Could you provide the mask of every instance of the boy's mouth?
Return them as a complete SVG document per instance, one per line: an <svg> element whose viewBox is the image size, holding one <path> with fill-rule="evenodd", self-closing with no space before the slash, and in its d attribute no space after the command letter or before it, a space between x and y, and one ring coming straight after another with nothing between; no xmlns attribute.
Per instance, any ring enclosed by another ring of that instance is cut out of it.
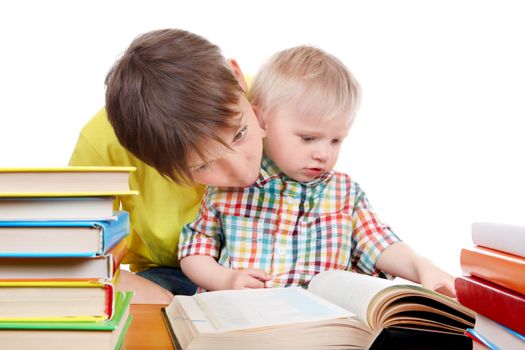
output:
<svg viewBox="0 0 525 350"><path fill-rule="evenodd" d="M305 168L306 173L311 176L317 176L322 174L323 170L322 168Z"/></svg>

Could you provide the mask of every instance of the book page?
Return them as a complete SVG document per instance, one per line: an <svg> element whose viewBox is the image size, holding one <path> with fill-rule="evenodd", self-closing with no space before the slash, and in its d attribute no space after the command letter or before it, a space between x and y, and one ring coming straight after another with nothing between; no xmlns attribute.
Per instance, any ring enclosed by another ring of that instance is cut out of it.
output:
<svg viewBox="0 0 525 350"><path fill-rule="evenodd" d="M369 306L374 296L384 289L397 284L402 284L402 282L398 282L356 273L346 271L330 270L316 275L309 284L308 290L313 293L356 314L361 321L370 326L367 315Z"/></svg>
<svg viewBox="0 0 525 350"><path fill-rule="evenodd" d="M209 324L217 332L222 332L287 324L318 321L356 316L350 312L324 300L298 287L286 288L253 289L221 291L198 294L192 297L183 297L175 296L181 300L181 305L190 318L196 317L200 320L195 320L194 325L201 330L206 330L210 333ZM183 299L192 298L195 303Z"/></svg>

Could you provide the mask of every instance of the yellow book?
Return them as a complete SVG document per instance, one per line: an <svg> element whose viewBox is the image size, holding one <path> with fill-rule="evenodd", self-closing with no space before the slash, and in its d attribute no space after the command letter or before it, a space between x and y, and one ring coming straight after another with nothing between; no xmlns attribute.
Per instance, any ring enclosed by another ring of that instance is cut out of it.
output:
<svg viewBox="0 0 525 350"><path fill-rule="evenodd" d="M73 196L77 197L90 196L110 196L138 194L138 192L130 189L129 182L129 177L131 172L135 171L135 167L89 167L85 166L79 167L67 166L69 167L41 168L0 168L0 197L68 197Z"/></svg>
<svg viewBox="0 0 525 350"><path fill-rule="evenodd" d="M42 281L38 280L14 281L0 281L0 322L25 322L34 321L57 322L65 321L74 322L111 320L114 310L115 285L118 278L118 272L111 281Z"/></svg>

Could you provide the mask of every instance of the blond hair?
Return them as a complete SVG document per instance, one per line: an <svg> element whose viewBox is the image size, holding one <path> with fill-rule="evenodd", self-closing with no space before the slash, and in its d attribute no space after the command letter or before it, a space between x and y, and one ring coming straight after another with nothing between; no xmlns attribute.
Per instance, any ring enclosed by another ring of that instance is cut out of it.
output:
<svg viewBox="0 0 525 350"><path fill-rule="evenodd" d="M349 125L352 123L361 99L361 90L357 81L346 66L336 57L320 49L310 46L297 46L276 53L261 67L254 79L250 91L250 101L263 115L273 113L276 108L284 105L293 107L300 115L327 118L343 117L348 118Z"/></svg>

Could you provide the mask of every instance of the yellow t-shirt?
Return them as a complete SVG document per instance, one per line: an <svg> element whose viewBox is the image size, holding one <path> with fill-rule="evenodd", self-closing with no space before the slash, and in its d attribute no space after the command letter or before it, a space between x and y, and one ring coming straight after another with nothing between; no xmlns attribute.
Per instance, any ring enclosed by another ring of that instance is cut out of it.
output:
<svg viewBox="0 0 525 350"><path fill-rule="evenodd" d="M122 207L130 213L131 227L129 250L122 263L131 264L131 270L135 272L154 266L178 266L177 249L180 231L183 225L189 222L196 216L205 186L189 187L177 185L161 176L158 172L135 157L120 145L108 120L106 110L103 108L83 127L72 155L69 164L75 166L85 165L100 166L133 166L137 168L136 172L132 173L130 180L131 189L140 191L138 196L121 196Z"/></svg>

